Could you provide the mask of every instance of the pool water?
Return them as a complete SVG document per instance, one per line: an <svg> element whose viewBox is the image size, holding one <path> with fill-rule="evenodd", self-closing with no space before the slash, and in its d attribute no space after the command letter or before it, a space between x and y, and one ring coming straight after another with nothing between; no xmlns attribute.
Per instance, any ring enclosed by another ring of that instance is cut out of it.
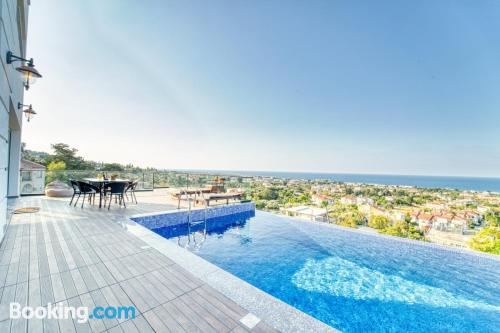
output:
<svg viewBox="0 0 500 333"><path fill-rule="evenodd" d="M243 213L207 220L188 229L186 224L160 228L153 231L189 249L208 261L233 274L262 290L337 329L347 332L500 332L500 260L496 259L393 238L293 219L259 211L254 213Z"/></svg>

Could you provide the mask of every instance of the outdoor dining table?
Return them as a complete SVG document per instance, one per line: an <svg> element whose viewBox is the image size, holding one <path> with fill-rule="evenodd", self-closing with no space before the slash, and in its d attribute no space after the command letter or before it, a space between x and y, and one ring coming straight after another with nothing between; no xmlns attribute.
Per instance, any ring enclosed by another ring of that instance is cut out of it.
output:
<svg viewBox="0 0 500 333"><path fill-rule="evenodd" d="M100 192L99 201L99 208L103 207L102 206L102 198L103 194L102 192L105 184L113 183L117 183L130 182L130 180L126 179L115 179L111 180L111 179L90 178L89 178L84 178L84 180L98 187Z"/></svg>

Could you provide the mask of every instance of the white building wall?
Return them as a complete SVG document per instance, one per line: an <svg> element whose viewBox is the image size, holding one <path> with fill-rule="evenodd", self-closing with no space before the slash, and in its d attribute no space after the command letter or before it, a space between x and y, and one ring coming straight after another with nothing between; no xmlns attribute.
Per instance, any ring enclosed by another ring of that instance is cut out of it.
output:
<svg viewBox="0 0 500 333"><path fill-rule="evenodd" d="M0 0L0 241L3 237L7 221L6 210L8 196L19 196L19 172L22 119L22 111L17 109L17 102L23 103L24 88L19 73L14 69L21 63L17 62L7 65L6 60L7 51L12 51L15 55L25 57L28 8L28 0Z"/></svg>

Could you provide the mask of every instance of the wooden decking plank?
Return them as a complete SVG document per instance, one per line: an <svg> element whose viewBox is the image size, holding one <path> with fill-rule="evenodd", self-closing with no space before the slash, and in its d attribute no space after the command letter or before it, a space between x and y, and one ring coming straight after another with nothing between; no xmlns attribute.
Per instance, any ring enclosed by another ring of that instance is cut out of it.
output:
<svg viewBox="0 0 500 333"><path fill-rule="evenodd" d="M72 319L71 318L67 318L65 319L57 319L58 325L59 323L59 328L61 333L71 333L76 332L76 330ZM59 303L66 307L68 306L68 301L64 301Z"/></svg>
<svg viewBox="0 0 500 333"><path fill-rule="evenodd" d="M28 299L28 282L24 282L16 285L16 293L15 297L14 302L19 303L23 307L27 305ZM27 319L21 318L12 319L11 326L11 332L16 333L23 333L27 331Z"/></svg>
<svg viewBox="0 0 500 333"><path fill-rule="evenodd" d="M154 271L158 274L161 274L162 277L164 282L171 290L174 289L178 291L173 291L177 294L182 294L187 292L191 290L183 281L179 279L164 268L158 269L160 270Z"/></svg>
<svg viewBox="0 0 500 333"><path fill-rule="evenodd" d="M51 280L52 290L55 302L59 302L64 300L68 298L70 298L66 296L64 285L60 274L53 274L50 276Z"/></svg>
<svg viewBox="0 0 500 333"><path fill-rule="evenodd" d="M124 281L119 283L119 284L124 291L134 304L138 310L142 313L143 313L151 308L147 301L146 301L141 293L136 290L130 282L129 279L128 281Z"/></svg>
<svg viewBox="0 0 500 333"><path fill-rule="evenodd" d="M94 272L94 268L97 270L100 275L104 280L107 286L118 282L113 276L110 271L106 266L104 263L100 262L92 266L89 267L92 272Z"/></svg>
<svg viewBox="0 0 500 333"><path fill-rule="evenodd" d="M92 311L96 306L96 304L93 299L91 293L87 293L79 296L82 305L87 307ZM90 321L89 319L89 324L93 332L101 332L107 329L103 321L98 319L91 319Z"/></svg>
<svg viewBox="0 0 500 333"><path fill-rule="evenodd" d="M193 310L196 314L204 319L211 326L218 332L228 332L237 325L232 321L223 321L222 318L218 318L215 314L208 311L201 303L206 302L203 298L192 297L192 292L182 295L180 298L183 302Z"/></svg>
<svg viewBox="0 0 500 333"><path fill-rule="evenodd" d="M106 307L110 305L107 301L100 289L94 291L90 292L90 294L96 306ZM106 327L108 329L113 327L119 324L118 319L103 318L102 321Z"/></svg>
<svg viewBox="0 0 500 333"><path fill-rule="evenodd" d="M211 302L203 297L198 291L198 288L189 293L191 297L192 297L202 306L210 313L214 315L216 318L220 319L224 324L230 328L235 328L238 324L238 320L235 318L233 313L226 313L227 309L226 306L219 308Z"/></svg>
<svg viewBox="0 0 500 333"><path fill-rule="evenodd" d="M153 329L144 317L143 315L138 315L140 316L135 316L137 317L132 320L128 320L131 322L132 322L139 331L139 332L144 333L154 333Z"/></svg>
<svg viewBox="0 0 500 333"><path fill-rule="evenodd" d="M225 312L228 314L232 314L234 315L233 319L239 320L248 313L248 312L233 301L228 298L211 287L205 284L196 290L201 294L205 296L203 297L208 300L213 304L220 308L226 308Z"/></svg>
<svg viewBox="0 0 500 333"><path fill-rule="evenodd" d="M81 322L79 322L78 318L73 318L73 324L75 328L78 333L92 333L92 330L90 326L89 321ZM69 306L76 307L74 308L82 307L83 305L81 300L79 296L73 298L71 298L67 300ZM93 309L89 309L90 311Z"/></svg>
<svg viewBox="0 0 500 333"><path fill-rule="evenodd" d="M135 326L133 321L132 320L128 320L120 324L121 327L124 333L141 333L137 327Z"/></svg>
<svg viewBox="0 0 500 333"><path fill-rule="evenodd" d="M41 304L44 306L48 304L49 303L54 303L55 301L55 297L53 289L52 280L50 275L46 276L40 277L39 282L40 286L41 298ZM59 300L63 300L65 296L64 294Z"/></svg>
<svg viewBox="0 0 500 333"><path fill-rule="evenodd" d="M231 329L231 333L249 333L250 331L242 326L238 325L240 326L236 326L232 331Z"/></svg>
<svg viewBox="0 0 500 333"><path fill-rule="evenodd" d="M151 309L143 314L144 316L155 332L160 333L167 332L171 332L168 328L161 320ZM177 333L175 332L173 332L173 333Z"/></svg>
<svg viewBox="0 0 500 333"><path fill-rule="evenodd" d="M148 278L149 274L144 275L139 277L140 280L143 287L151 293L158 302L160 304L167 302L177 297L174 295L158 281L152 281Z"/></svg>
<svg viewBox="0 0 500 333"><path fill-rule="evenodd" d="M146 307L142 306L141 312L144 312L159 305L160 305L160 301L156 298L159 296L154 295L154 292L145 288L140 280L136 278L132 278L134 279L127 280L129 286L136 291L136 293L140 294L142 299L143 299L146 304Z"/></svg>
<svg viewBox="0 0 500 333"><path fill-rule="evenodd" d="M175 332L180 332L178 333L185 332L185 331L179 324L169 313L164 307L160 306L158 306L152 310L170 331Z"/></svg>
<svg viewBox="0 0 500 333"><path fill-rule="evenodd" d="M162 305L168 312L186 331L187 332L191 333L192 332L203 332L193 323L192 319L194 319L188 317L175 306L172 302L165 303L167 304Z"/></svg>
<svg viewBox="0 0 500 333"><path fill-rule="evenodd" d="M77 291L77 294L81 294L86 293L90 291L87 287L87 286L78 268L69 271L73 280L75 286Z"/></svg>
<svg viewBox="0 0 500 333"><path fill-rule="evenodd" d="M196 288L202 285L204 283L200 280L195 278L191 274L186 271L180 266L176 264L174 265L163 268L177 278L177 281L183 281L187 288L191 289L191 290Z"/></svg>
<svg viewBox="0 0 500 333"><path fill-rule="evenodd" d="M123 331L121 327L122 326L117 325L119 326L116 326L112 328L107 331L109 333L123 333Z"/></svg>
<svg viewBox="0 0 500 333"><path fill-rule="evenodd" d="M74 297L78 295L78 292L74 282L70 271L66 271L66 272L59 273L63 284L65 294L67 299Z"/></svg>
<svg viewBox="0 0 500 333"><path fill-rule="evenodd" d="M179 311L183 313L185 317L190 318L195 325L203 332L207 333L208 332L216 332L216 331L205 319L201 317L194 311L184 302L180 298L176 298L176 299L170 302L169 303L173 304Z"/></svg>
<svg viewBox="0 0 500 333"><path fill-rule="evenodd" d="M143 277L144 281L153 284L157 290L162 293L163 297L168 301L173 299L179 295L174 294L168 287L167 287L156 277L152 274L145 274Z"/></svg>
<svg viewBox="0 0 500 333"><path fill-rule="evenodd" d="M10 303L15 301L16 291L16 285L11 285L3 288L2 296L0 302L0 321L6 320L9 319L10 315L10 308L9 310Z"/></svg>

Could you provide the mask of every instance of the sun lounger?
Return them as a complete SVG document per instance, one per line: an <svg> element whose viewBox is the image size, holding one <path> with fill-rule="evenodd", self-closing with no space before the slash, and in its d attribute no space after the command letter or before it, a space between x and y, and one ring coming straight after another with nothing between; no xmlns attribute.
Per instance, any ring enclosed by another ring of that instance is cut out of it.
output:
<svg viewBox="0 0 500 333"><path fill-rule="evenodd" d="M215 194L209 194L203 198L198 198L199 202L200 201L204 200L207 206L209 206L211 201L226 200L226 204L228 204L230 199L231 200L241 200L242 193L219 193Z"/></svg>

